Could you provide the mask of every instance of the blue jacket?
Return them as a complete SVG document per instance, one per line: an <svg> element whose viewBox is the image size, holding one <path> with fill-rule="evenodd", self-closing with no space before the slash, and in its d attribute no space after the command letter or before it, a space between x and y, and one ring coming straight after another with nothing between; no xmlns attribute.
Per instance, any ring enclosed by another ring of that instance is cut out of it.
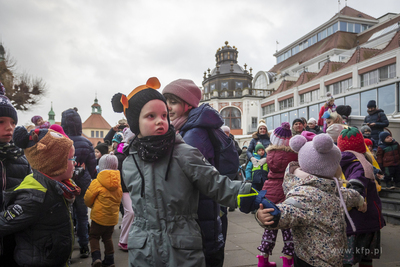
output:
<svg viewBox="0 0 400 267"><path fill-rule="evenodd" d="M223 120L219 113L208 104L204 104L191 110L189 114L187 122L180 128L180 133L184 140L187 144L198 149L210 163L214 165L214 149L207 132L206 128L220 128L223 124ZM203 236L203 244L205 248L205 256L212 255L224 246L224 242L222 232L222 225L219 214L220 212L220 206L216 202L200 193L198 209L198 215L199 223Z"/></svg>
<svg viewBox="0 0 400 267"><path fill-rule="evenodd" d="M382 109L378 109L372 114L367 115L364 119L364 123L375 123L375 125L373 126L369 126L371 129L371 136L375 141L379 142L379 135L384 129L386 127L390 124L383 110Z"/></svg>
<svg viewBox="0 0 400 267"><path fill-rule="evenodd" d="M259 183L264 181L267 180L268 174L268 166L266 162L261 166L255 167L254 167L252 162L250 161L249 161L246 168L246 180L251 181L255 183ZM256 159L260 160L261 158L257 153L252 154ZM266 159L266 153L265 153L262 158Z"/></svg>
<svg viewBox="0 0 400 267"><path fill-rule="evenodd" d="M253 133L252 137L253 137L248 147L247 152L248 159L252 159L251 158L253 155L255 147L259 141L260 142L261 142L266 149L268 147L270 143L270 137L266 135L261 137L261 139L259 135L256 131L256 133Z"/></svg>
<svg viewBox="0 0 400 267"><path fill-rule="evenodd" d="M96 178L96 162L94 150L92 143L86 138L82 136L82 124L80 116L74 109L68 109L63 112L62 115L61 125L64 131L68 136L74 142L76 161L78 167L84 163L86 167L83 176L78 179L76 183L81 189L81 195L85 194L86 190L90 184L92 179Z"/></svg>

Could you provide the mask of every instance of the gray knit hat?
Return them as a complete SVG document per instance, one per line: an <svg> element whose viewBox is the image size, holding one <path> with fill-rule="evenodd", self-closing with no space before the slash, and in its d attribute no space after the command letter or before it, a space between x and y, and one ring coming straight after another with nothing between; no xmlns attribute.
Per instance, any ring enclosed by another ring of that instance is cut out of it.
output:
<svg viewBox="0 0 400 267"><path fill-rule="evenodd" d="M165 86L162 93L165 94L172 94L178 97L187 103L191 106L197 108L201 99L201 91L197 85L191 80L185 79L179 79L172 82Z"/></svg>
<svg viewBox="0 0 400 267"><path fill-rule="evenodd" d="M108 170L117 170L118 168L118 158L114 155L108 154L106 154L102 156L99 161L99 171Z"/></svg>
<svg viewBox="0 0 400 267"><path fill-rule="evenodd" d="M367 130L371 132L371 128L367 125L363 125L365 126L362 126L360 130L363 135L366 130Z"/></svg>

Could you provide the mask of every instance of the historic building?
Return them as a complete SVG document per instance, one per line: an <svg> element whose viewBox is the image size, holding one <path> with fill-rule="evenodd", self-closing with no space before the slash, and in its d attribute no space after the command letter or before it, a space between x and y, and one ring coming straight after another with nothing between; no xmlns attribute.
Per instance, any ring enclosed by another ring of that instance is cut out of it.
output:
<svg viewBox="0 0 400 267"><path fill-rule="evenodd" d="M326 100L327 91L334 95L336 105L351 105L352 111L350 118L350 125L360 125L367 114L367 101L375 99L378 107L384 110L388 117L392 132L399 135L400 116L399 109L400 95L399 90L400 70L396 63L400 60L400 35L399 28L400 14L391 13L375 18L347 6L326 22L275 53L276 63L268 72L261 71L256 74L253 83L253 88L258 84L273 92L268 96L263 98L260 102L259 116L265 118L269 130L273 129L285 121L292 122L296 117L318 118L318 112Z"/></svg>
<svg viewBox="0 0 400 267"><path fill-rule="evenodd" d="M238 64L238 51L235 46L231 47L225 41L225 45L218 49L215 55L216 61L216 66L212 70L208 69L204 74L202 85L203 85L203 98L201 102L207 102L214 108L219 111L224 120L225 124L231 128L231 133L235 135L247 134L256 130L258 123L258 116L253 114L258 114L259 105L259 101L269 95L270 91L265 88L253 89L252 82L252 67L247 71L247 64L244 64L244 68Z"/></svg>
<svg viewBox="0 0 400 267"><path fill-rule="evenodd" d="M101 116L102 112L101 107L98 103L97 97L96 97L91 107L92 109L91 115L88 118L82 125L82 135L87 138L91 141L94 147L96 146L99 141L104 142L103 139L107 133L108 133L111 128L111 127L107 121Z"/></svg>

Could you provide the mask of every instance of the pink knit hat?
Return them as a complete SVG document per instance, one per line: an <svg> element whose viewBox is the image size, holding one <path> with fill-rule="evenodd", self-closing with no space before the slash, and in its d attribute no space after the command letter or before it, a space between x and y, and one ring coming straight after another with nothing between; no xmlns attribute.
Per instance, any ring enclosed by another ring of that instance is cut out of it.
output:
<svg viewBox="0 0 400 267"><path fill-rule="evenodd" d="M201 99L201 91L197 85L191 80L185 79L179 79L172 82L165 86L162 93L165 94L167 93L172 94L178 97L187 103L191 106L197 108Z"/></svg>
<svg viewBox="0 0 400 267"><path fill-rule="evenodd" d="M300 134L303 136L307 139L308 142L313 140L313 139L316 135L315 133L307 131L304 131Z"/></svg>
<svg viewBox="0 0 400 267"><path fill-rule="evenodd" d="M273 145L280 146L288 146L289 144L289 140L291 139L292 135L290 128L290 124L287 122L283 122L280 127L275 128L273 132L270 137L270 141Z"/></svg>
<svg viewBox="0 0 400 267"><path fill-rule="evenodd" d="M298 152L298 158L299 164L301 168L304 172L318 176L333 177L338 169L341 158L341 153L337 146L333 142L332 138L326 134L319 134L314 137L312 141L308 142L306 138L301 135L297 135L293 137L290 141L290 147L296 152Z"/></svg>

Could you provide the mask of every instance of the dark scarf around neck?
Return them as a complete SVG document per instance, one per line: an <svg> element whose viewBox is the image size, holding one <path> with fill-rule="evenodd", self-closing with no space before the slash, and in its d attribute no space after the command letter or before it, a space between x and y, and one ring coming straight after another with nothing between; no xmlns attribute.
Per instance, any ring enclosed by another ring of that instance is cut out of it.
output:
<svg viewBox="0 0 400 267"><path fill-rule="evenodd" d="M24 154L22 149L18 147L11 141L12 142L6 143L0 143L0 158L1 160L6 159L15 160L22 156Z"/></svg>

